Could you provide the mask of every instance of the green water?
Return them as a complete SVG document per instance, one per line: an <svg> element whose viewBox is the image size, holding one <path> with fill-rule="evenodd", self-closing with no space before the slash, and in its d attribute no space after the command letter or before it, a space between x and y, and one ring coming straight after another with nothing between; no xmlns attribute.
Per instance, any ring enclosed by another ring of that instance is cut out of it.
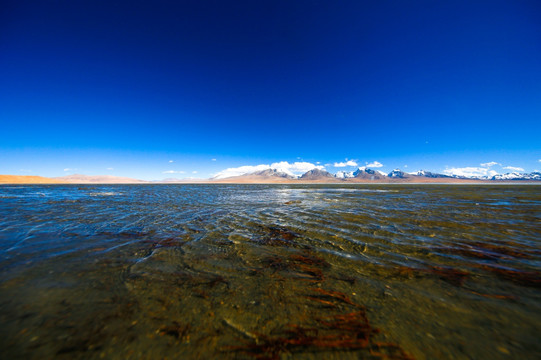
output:
<svg viewBox="0 0 541 360"><path fill-rule="evenodd" d="M541 309L541 186L362 185L160 185L56 186L0 186L0 347L4 358L206 359L210 358L377 359L540 359Z"/></svg>

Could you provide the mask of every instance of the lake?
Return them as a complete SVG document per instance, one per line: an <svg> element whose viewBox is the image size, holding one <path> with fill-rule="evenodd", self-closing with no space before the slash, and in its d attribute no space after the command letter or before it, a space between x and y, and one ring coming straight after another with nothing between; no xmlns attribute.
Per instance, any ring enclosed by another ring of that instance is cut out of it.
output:
<svg viewBox="0 0 541 360"><path fill-rule="evenodd" d="M79 358L224 359L528 359L541 358L541 185L149 185L0 185L0 348L5 359Z"/></svg>

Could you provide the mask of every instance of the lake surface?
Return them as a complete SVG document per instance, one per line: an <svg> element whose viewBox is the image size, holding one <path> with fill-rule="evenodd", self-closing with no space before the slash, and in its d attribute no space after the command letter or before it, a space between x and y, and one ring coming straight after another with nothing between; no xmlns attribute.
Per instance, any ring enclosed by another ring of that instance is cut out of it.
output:
<svg viewBox="0 0 541 360"><path fill-rule="evenodd" d="M51 185L47 186L0 186L0 349L5 359L147 358L152 359L285 359L541 359L541 186L407 185Z"/></svg>

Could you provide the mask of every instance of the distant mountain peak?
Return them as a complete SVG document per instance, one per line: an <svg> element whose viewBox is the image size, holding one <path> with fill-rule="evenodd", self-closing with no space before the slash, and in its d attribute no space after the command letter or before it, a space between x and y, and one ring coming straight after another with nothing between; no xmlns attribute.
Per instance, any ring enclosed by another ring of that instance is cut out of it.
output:
<svg viewBox="0 0 541 360"><path fill-rule="evenodd" d="M309 180L313 180L329 178L334 178L335 176L327 171L325 170L315 168L313 169L308 171L301 176L300 179Z"/></svg>
<svg viewBox="0 0 541 360"><path fill-rule="evenodd" d="M275 169L265 169L267 170L256 171L250 175L254 175L264 177L277 177L291 179L295 179L295 176L293 176L282 171Z"/></svg>
<svg viewBox="0 0 541 360"><path fill-rule="evenodd" d="M442 174L437 173L433 173L429 171L421 170L418 171L418 172L411 174L413 175L431 178L450 178L450 176Z"/></svg>
<svg viewBox="0 0 541 360"><path fill-rule="evenodd" d="M380 172L369 168L361 167L362 168L358 168L354 173L353 171L353 177L371 180L380 180L384 178L385 178L385 174L383 174Z"/></svg>
<svg viewBox="0 0 541 360"><path fill-rule="evenodd" d="M397 169L392 170L387 176L391 178L405 178L410 177L410 175L404 172L397 168Z"/></svg>
<svg viewBox="0 0 541 360"><path fill-rule="evenodd" d="M335 175L336 178L344 179L349 178L353 178L354 176L354 172L352 171L338 171Z"/></svg>

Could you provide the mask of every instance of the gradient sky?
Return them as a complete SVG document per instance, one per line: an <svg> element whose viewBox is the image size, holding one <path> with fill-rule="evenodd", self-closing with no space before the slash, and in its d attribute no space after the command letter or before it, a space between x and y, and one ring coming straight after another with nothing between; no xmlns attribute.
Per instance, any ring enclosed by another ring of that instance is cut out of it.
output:
<svg viewBox="0 0 541 360"><path fill-rule="evenodd" d="M208 177L226 168L280 162L318 162L332 172L355 167L334 168L333 164L351 158L359 165L380 161L383 172L398 168L408 171L423 169L440 172L450 168L480 167L482 163L497 162L492 168L499 172L510 172L503 167L521 168L528 172L541 169L541 1L529 1L259 1L25 1L3 1L0 11L0 174L59 176L73 173L106 174L151 179L170 177Z"/></svg>

